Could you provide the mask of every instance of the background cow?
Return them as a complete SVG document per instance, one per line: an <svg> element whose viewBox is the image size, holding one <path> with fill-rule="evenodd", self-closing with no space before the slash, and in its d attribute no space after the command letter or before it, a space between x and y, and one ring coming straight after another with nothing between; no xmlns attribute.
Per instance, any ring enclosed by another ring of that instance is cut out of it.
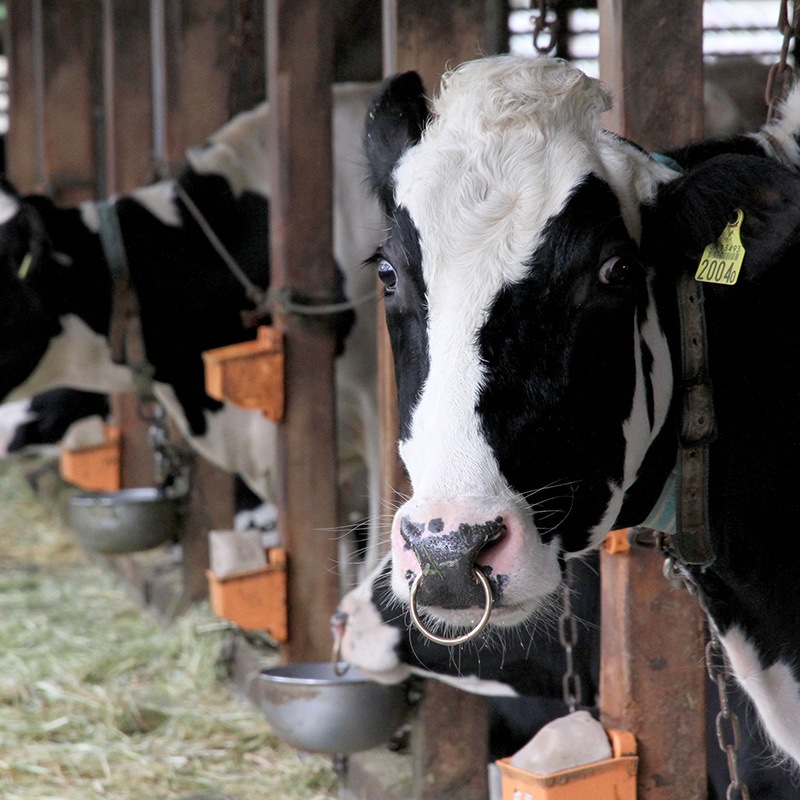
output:
<svg viewBox="0 0 800 800"><path fill-rule="evenodd" d="M177 193L180 185L252 282L265 290L269 285L267 123L268 107L264 105L236 117L202 146L189 150L187 164L176 181L165 181L113 199L110 206L120 231L111 249L123 251L137 303L147 361L155 368L155 393L200 453L225 469L238 473L260 497L274 501L275 427L258 411L246 411L211 399L204 390L203 350L254 338L254 304L220 258ZM8 187L0 197L0 244L2 295L0 302L0 399L16 401L56 385L110 393L134 389L132 368L112 362L109 341L113 286L107 244L104 250L99 232L107 210L101 203L85 203L76 208L58 208L44 196L17 197ZM374 291L374 277L360 265L376 244L382 224L376 203L365 197L357 136L374 86L348 83L334 88L333 109L334 167L334 249L340 269L340 300L363 298ZM338 314L334 320L339 354L336 369L340 472L345 483L376 462L377 436L374 378L374 307L367 304ZM375 469L366 470L372 483L355 493L362 510L367 496L378 498ZM374 504L368 511L376 519L378 510Z"/></svg>
<svg viewBox="0 0 800 800"><path fill-rule="evenodd" d="M366 144L374 188L389 219L389 237L373 260L384 283L400 405L400 449L414 493L396 512L392 529L392 590L405 603L415 583L419 608L430 628L462 630L472 624L485 596L474 576L478 569L491 586L494 628L516 628L535 620L559 586L565 559L598 546L610 529L643 523L673 475L679 449L677 430L682 404L680 340L676 284L681 275L694 276L707 245L714 243L740 209L746 258L736 281L705 285L705 320L718 426L710 452L710 531L715 562L684 571L696 583L740 682L753 700L774 743L800 763L800 606L794 588L800 580L799 546L785 531L800 514L800 444L797 298L800 260L799 91L789 97L782 117L755 136L685 147L668 167L599 125L610 98L599 84L563 62L500 56L469 63L447 75L430 111L418 76L411 72L388 81L367 117Z"/></svg>

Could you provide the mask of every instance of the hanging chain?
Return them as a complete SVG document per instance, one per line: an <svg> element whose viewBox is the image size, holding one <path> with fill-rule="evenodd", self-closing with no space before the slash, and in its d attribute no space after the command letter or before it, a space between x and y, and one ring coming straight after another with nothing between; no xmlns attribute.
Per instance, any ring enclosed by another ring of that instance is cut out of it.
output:
<svg viewBox="0 0 800 800"><path fill-rule="evenodd" d="M537 53L544 55L549 55L556 49L559 26L557 16L549 4L548 0L531 0L532 22L532 30L533 46ZM546 34L546 41L542 44L542 37Z"/></svg>
<svg viewBox="0 0 800 800"><path fill-rule="evenodd" d="M149 437L153 449L154 465L154 474L156 482L168 497L182 497L188 493L190 476L191 457L187 452L180 449L172 442L166 422L166 416L163 406L156 401L151 403L149 412L145 414L141 409L140 412L142 418L149 423Z"/></svg>
<svg viewBox="0 0 800 800"><path fill-rule="evenodd" d="M792 0L793 9L791 23L789 19L789 6L790 0L780 0L779 17L777 27L783 38L779 61L772 65L768 74L765 92L765 100L768 106L767 122L771 121L777 110L779 104L788 94L794 80L794 74L792 69L788 64L789 50L797 32L796 27L800 19L800 0Z"/></svg>
<svg viewBox="0 0 800 800"><path fill-rule="evenodd" d="M705 651L706 665L709 677L717 686L721 711L716 715L715 726L718 745L727 758L730 782L726 792L726 800L749 800L748 786L740 779L738 770L737 753L740 741L740 727L738 717L730 707L726 683L729 676L728 666L724 651L715 630L713 623L709 622L709 639Z"/></svg>
<svg viewBox="0 0 800 800"><path fill-rule="evenodd" d="M578 641L577 621L572 611L571 604L571 594L574 581L574 559L566 562L565 576L562 589L562 612L558 621L559 642L564 647L566 666L562 679L563 699L571 714L575 711L581 703L582 695L582 684L580 675L575 672L574 665L574 649Z"/></svg>

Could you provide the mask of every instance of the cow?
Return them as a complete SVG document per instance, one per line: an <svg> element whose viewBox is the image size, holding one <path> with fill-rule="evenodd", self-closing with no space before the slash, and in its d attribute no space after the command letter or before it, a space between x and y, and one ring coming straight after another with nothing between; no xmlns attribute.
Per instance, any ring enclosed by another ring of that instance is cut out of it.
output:
<svg viewBox="0 0 800 800"><path fill-rule="evenodd" d="M75 422L91 418L105 421L110 412L108 398L102 394L66 388L56 388L37 394L30 398L0 405L0 459L22 452L29 452L54 445L60 441Z"/></svg>
<svg viewBox="0 0 800 800"><path fill-rule="evenodd" d="M391 592L391 554L387 554L373 574L344 596L332 621L337 644L336 656L340 671L350 664L380 683L396 684L414 676L437 680L488 698L490 760L507 757L519 750L547 723L566 714L563 679L567 669L566 656L558 636L557 610L542 616L532 629L497 629L488 637L482 637L455 647L434 643L410 623L408 609L398 605ZM571 562L570 603L579 635L572 652L573 668L580 682L572 682L578 707L597 713L600 669L600 590L598 553L592 552ZM737 751L739 775L749 788L751 796L771 800L785 800L796 795L796 779L792 772L763 758L767 745L761 732L748 713L745 696L731 687L727 703L741 721L740 743ZM709 800L724 800L729 782L727 761L717 744L715 720L720 710L716 684L709 682L707 695Z"/></svg>
<svg viewBox="0 0 800 800"><path fill-rule="evenodd" d="M202 351L255 338L255 321L269 322L268 309L259 309L221 257L191 206L198 208L204 221L253 284L266 291L270 280L268 235L269 187L267 152L268 104L263 104L234 118L201 146L190 148L180 176L111 199L108 203L86 202L75 208L60 208L44 196L19 197L7 183L0 194L0 248L2 295L0 302L0 400L15 401L56 386L109 393L133 390L140 365L114 362L111 347L112 298L115 294L112 272L128 272L138 308L146 360L152 368L155 394L188 438L194 449L222 468L237 473L259 497L274 503L275 427L260 411L248 411L212 399L205 393ZM328 302L352 301L351 307L339 310L331 320L337 335L336 389L340 474L344 484L365 471L371 484L356 492L360 498L377 498L377 419L374 370L374 301L374 276L361 265L378 242L383 223L377 203L363 193L363 160L359 153L358 136L374 84L341 84L333 89L333 218L335 258L339 267L337 293ZM367 513L377 519L377 500Z"/></svg>
<svg viewBox="0 0 800 800"><path fill-rule="evenodd" d="M447 641L533 627L560 587L566 561L597 548L611 529L642 525L661 528L671 556L680 538L675 519L676 465L689 453L708 460L707 543L694 541L702 557L677 558L677 569L697 590L731 664L776 748L800 764L800 603L793 589L800 583L800 552L789 530L800 513L800 440L797 300L800 250L800 89L787 96L781 115L755 134L702 142L652 157L635 144L603 129L599 115L610 107L610 96L601 84L560 60L500 55L467 63L447 74L429 107L419 75L407 72L386 81L367 114L364 138L373 189L388 219L388 237L372 259L382 283L398 388L401 454L413 491L396 511L391 526L391 584L394 600L415 611L420 628ZM745 259L700 288L707 248L726 231L740 235ZM684 374L678 285L692 308L705 311L688 342L694 356L706 331L707 366ZM685 401L704 435L687 438L682 416ZM489 613L489 627L481 634L475 621Z"/></svg>

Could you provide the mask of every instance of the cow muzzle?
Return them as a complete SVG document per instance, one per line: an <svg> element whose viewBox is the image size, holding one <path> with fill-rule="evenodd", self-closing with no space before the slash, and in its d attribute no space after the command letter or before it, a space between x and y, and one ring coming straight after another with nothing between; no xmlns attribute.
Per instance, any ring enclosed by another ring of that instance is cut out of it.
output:
<svg viewBox="0 0 800 800"><path fill-rule="evenodd" d="M438 643L451 646L463 643L477 637L488 624L493 607L495 593L499 594L501 587L497 584L494 591L490 580L491 568L477 563L477 556L505 534L506 528L502 516L479 523L462 522L446 533L444 519L434 518L425 523L413 522L409 516L402 516L399 530L403 543L403 549L412 552L418 565L418 570L410 569L406 575L410 580L409 607L413 623L426 637ZM423 621L419 611L419 605L444 609L469 609L483 612L470 625L466 633L451 637L441 636L431 630Z"/></svg>

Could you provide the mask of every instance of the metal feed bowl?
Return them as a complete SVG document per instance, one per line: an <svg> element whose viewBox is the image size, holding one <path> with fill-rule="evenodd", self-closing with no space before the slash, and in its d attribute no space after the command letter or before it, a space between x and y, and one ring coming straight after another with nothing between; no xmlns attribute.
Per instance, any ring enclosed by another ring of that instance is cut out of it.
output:
<svg viewBox="0 0 800 800"><path fill-rule="evenodd" d="M83 547L90 551L109 554L127 553L150 549L173 540L179 530L178 511L178 499L165 496L161 489L154 487L124 489L117 492L94 492L75 495L70 498L70 515L71 525Z"/></svg>
<svg viewBox="0 0 800 800"><path fill-rule="evenodd" d="M260 671L259 705L276 734L293 746L311 752L344 754L366 750L386 742L404 721L409 707L406 687L402 685L383 685L367 679L352 666L344 676L337 676L330 662L316 662L285 665Z"/></svg>

